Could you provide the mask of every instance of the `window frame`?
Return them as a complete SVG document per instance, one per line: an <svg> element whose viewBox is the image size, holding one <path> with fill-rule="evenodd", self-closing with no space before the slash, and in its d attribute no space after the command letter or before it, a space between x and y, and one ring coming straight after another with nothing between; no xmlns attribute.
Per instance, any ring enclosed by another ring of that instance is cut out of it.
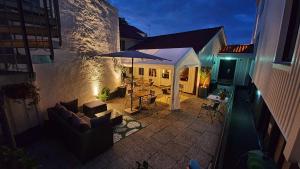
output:
<svg viewBox="0 0 300 169"><path fill-rule="evenodd" d="M142 76L144 76L144 68L139 68L138 74Z"/></svg>
<svg viewBox="0 0 300 169"><path fill-rule="evenodd" d="M299 0L287 0L285 6L284 15L282 21L280 35L280 39L279 39L277 52L273 62L274 66L272 67L282 69L285 67L284 70L290 70L290 68L289 68L292 64L294 60L294 54L298 43L298 39L300 26L300 20L297 24L297 18L299 19L300 17L300 4ZM298 7L294 7L294 2L298 3ZM291 23L292 20L294 24L292 26ZM296 17L293 16L296 15Z"/></svg>
<svg viewBox="0 0 300 169"><path fill-rule="evenodd" d="M157 73L155 68L149 68L149 77L157 77Z"/></svg>

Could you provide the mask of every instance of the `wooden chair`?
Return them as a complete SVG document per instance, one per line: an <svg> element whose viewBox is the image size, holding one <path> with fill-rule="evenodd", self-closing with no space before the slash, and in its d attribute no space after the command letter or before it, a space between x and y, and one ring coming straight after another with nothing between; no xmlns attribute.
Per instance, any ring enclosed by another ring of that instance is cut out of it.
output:
<svg viewBox="0 0 300 169"><path fill-rule="evenodd" d="M149 95L150 96L145 99L143 99L143 103L150 107L150 106L155 105L156 105L156 100L157 96L153 96Z"/></svg>
<svg viewBox="0 0 300 169"><path fill-rule="evenodd" d="M172 97L169 95L171 95L168 91L168 89L167 88L163 88L162 91L163 95L166 99L166 102L169 103L168 100Z"/></svg>

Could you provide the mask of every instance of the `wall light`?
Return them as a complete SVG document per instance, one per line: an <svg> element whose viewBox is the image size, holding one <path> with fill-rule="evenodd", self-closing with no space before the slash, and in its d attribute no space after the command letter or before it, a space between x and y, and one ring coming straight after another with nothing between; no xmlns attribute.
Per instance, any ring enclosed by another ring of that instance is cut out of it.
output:
<svg viewBox="0 0 300 169"><path fill-rule="evenodd" d="M226 60L234 60L234 58L229 56L224 58Z"/></svg>
<svg viewBox="0 0 300 169"><path fill-rule="evenodd" d="M96 81L92 81L92 91L94 96L98 96L99 92L99 83Z"/></svg>
<svg viewBox="0 0 300 169"><path fill-rule="evenodd" d="M257 91L257 95L260 96L261 96L261 93L258 89Z"/></svg>

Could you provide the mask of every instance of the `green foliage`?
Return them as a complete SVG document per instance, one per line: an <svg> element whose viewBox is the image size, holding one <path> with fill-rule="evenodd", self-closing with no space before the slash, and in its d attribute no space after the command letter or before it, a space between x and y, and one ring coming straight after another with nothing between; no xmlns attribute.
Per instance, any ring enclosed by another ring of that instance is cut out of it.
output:
<svg viewBox="0 0 300 169"><path fill-rule="evenodd" d="M0 149L0 164L1 168L10 169L37 169L38 167L37 162L31 159L27 156L23 150L19 149L11 149L5 146L1 146Z"/></svg>
<svg viewBox="0 0 300 169"><path fill-rule="evenodd" d="M143 163L139 163L141 162L136 161L137 167L137 169L149 169L149 165L147 161L143 161Z"/></svg>
<svg viewBox="0 0 300 169"><path fill-rule="evenodd" d="M38 93L39 89L36 86L30 83L21 83L19 84L12 84L4 86L3 89L6 96L13 99L21 99L23 100L28 99L32 99L34 104L36 104L38 103L40 99L39 92Z"/></svg>
<svg viewBox="0 0 300 169"><path fill-rule="evenodd" d="M102 88L101 92L98 96L98 99L102 99L100 100L105 101L109 98L110 94L110 89L107 87L103 87L105 88Z"/></svg>

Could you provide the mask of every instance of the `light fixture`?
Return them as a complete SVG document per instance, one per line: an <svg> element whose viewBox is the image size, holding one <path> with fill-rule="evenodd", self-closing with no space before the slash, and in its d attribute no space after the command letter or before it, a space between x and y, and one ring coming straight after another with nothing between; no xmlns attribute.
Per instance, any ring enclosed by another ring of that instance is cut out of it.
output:
<svg viewBox="0 0 300 169"><path fill-rule="evenodd" d="M257 95L260 96L261 96L261 93L258 89L257 91Z"/></svg>

